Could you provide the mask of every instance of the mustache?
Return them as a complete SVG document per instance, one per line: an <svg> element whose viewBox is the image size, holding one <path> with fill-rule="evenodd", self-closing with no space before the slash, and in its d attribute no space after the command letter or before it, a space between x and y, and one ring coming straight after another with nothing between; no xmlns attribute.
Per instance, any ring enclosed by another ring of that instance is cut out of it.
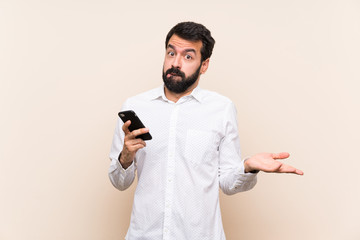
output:
<svg viewBox="0 0 360 240"><path fill-rule="evenodd" d="M185 77L185 73L180 70L177 68L171 67L173 68L168 69L165 73L165 75L170 74L172 74L183 77L183 78Z"/></svg>

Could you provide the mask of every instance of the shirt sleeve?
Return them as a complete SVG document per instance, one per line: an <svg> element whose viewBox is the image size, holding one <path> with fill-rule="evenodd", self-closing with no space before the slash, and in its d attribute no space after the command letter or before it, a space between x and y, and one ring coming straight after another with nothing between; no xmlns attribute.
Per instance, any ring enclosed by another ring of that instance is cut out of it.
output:
<svg viewBox="0 0 360 240"><path fill-rule="evenodd" d="M136 166L134 159L133 163L126 169L123 168L118 159L118 158L123 147L124 139L124 133L122 129L123 124L120 118L119 118L116 125L112 143L110 153L110 158L111 162L108 173L110 180L114 187L122 191L126 189L133 183L135 176ZM121 110L125 110L126 103Z"/></svg>
<svg viewBox="0 0 360 240"><path fill-rule="evenodd" d="M256 174L244 172L244 160L241 160L240 149L240 145L237 122L236 113L236 108L232 102L228 107L225 114L224 119L224 136L220 144L219 149L219 175L220 187L225 194L231 195L239 192L246 191L252 189L255 185L257 181Z"/></svg>

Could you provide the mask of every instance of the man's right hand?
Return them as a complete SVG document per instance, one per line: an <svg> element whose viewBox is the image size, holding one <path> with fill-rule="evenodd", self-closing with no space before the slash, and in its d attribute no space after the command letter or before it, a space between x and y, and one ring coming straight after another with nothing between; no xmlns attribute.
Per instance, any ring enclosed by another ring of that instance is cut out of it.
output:
<svg viewBox="0 0 360 240"><path fill-rule="evenodd" d="M124 169L128 168L132 163L134 160L136 152L140 149L145 147L146 145L145 141L139 138L136 138L136 136L149 132L149 128L143 128L135 130L131 132L130 132L128 128L132 122L129 120L124 123L124 124L122 128L125 134L123 149L120 156L119 160L121 164Z"/></svg>

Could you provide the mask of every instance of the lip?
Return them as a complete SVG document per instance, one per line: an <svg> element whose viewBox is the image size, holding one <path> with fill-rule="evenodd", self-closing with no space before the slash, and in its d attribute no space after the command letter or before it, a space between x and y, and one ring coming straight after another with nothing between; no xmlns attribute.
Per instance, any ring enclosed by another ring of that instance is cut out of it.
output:
<svg viewBox="0 0 360 240"><path fill-rule="evenodd" d="M174 77L181 78L181 76L176 74L167 74L167 78Z"/></svg>
<svg viewBox="0 0 360 240"><path fill-rule="evenodd" d="M175 73L170 73L167 75L174 76L181 76Z"/></svg>

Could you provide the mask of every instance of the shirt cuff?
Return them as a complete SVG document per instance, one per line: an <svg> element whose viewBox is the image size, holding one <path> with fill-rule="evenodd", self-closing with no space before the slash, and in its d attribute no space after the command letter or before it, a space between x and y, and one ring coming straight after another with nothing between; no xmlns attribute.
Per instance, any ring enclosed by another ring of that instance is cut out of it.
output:
<svg viewBox="0 0 360 240"><path fill-rule="evenodd" d="M121 172L122 173L126 173L130 171L133 171L134 165L134 163L135 161L132 162L130 166L125 169L121 164L119 160L116 160L116 163L117 167Z"/></svg>

